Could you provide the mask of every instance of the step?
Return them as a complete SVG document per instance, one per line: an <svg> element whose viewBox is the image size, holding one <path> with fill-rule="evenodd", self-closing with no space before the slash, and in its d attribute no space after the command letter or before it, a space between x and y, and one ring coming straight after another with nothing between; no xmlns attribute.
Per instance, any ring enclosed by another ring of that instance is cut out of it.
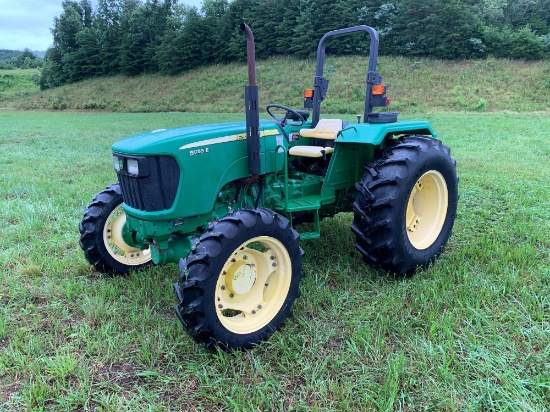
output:
<svg viewBox="0 0 550 412"><path fill-rule="evenodd" d="M299 232L300 238L300 240L307 240L316 239L320 238L320 232L301 232L300 234Z"/></svg>
<svg viewBox="0 0 550 412"><path fill-rule="evenodd" d="M286 210L288 212L311 211L320 209L321 205L321 197L318 195L309 196L298 198L288 200L288 204Z"/></svg>
<svg viewBox="0 0 550 412"><path fill-rule="evenodd" d="M320 219L319 215L320 203L320 196L309 196L299 199L293 199L294 202L291 207L290 201L288 210L293 212L306 211L312 211L314 216L313 223L314 226L313 231L302 232L298 231L300 235L300 240L304 240L317 239L320 237ZM289 208L293 207L293 209Z"/></svg>

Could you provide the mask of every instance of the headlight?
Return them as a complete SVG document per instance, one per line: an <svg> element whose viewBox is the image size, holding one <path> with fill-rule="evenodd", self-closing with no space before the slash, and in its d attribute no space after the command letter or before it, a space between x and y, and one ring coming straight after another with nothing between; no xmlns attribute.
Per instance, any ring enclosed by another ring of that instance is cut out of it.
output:
<svg viewBox="0 0 550 412"><path fill-rule="evenodd" d="M136 159L127 158L127 171L129 175L139 176L139 169L138 160Z"/></svg>
<svg viewBox="0 0 550 412"><path fill-rule="evenodd" d="M123 155L117 154L113 154L113 164L115 171L118 175L140 178L147 177L150 173L150 169L147 158L142 156L136 156L128 157Z"/></svg>
<svg viewBox="0 0 550 412"><path fill-rule="evenodd" d="M119 173L122 168L123 170L123 159L115 155L113 155L113 162L114 168L116 173Z"/></svg>

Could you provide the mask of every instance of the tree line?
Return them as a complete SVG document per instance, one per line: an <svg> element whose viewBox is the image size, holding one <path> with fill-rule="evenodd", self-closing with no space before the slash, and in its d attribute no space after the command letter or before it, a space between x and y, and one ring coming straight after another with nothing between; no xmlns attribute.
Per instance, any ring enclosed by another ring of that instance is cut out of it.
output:
<svg viewBox="0 0 550 412"><path fill-rule="evenodd" d="M43 59L37 55L40 52L33 52L26 48L23 52L19 51L13 50L0 49L0 70L21 69L34 69L39 68L43 66Z"/></svg>
<svg viewBox="0 0 550 412"><path fill-rule="evenodd" d="M257 59L281 54L308 57L315 54L318 41L326 31L361 24L372 26L380 32L380 54L430 57L444 59L463 59L488 57L523 59L541 59L550 57L550 0L280 0L204 0L200 9L174 0L100 0L94 9L90 0L62 0L63 12L52 22L53 46L47 50L40 85L45 89L95 76L119 74L133 75L152 73L176 74L202 65L244 60L246 55L246 41L238 27L244 20L255 34ZM368 52L368 39L360 36L348 36L331 40L327 50L334 54L362 54Z"/></svg>

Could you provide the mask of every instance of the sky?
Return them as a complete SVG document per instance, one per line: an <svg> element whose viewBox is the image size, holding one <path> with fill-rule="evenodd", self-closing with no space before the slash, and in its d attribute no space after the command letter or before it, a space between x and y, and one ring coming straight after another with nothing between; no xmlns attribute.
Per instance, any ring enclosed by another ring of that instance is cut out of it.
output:
<svg viewBox="0 0 550 412"><path fill-rule="evenodd" d="M53 41L50 30L53 26L54 17L59 17L62 11L61 4L63 0L0 0L0 49L19 50L23 50L27 48L34 51L44 51L51 46ZM183 3L193 5L200 7L202 0L184 0L180 2ZM92 4L96 5L98 0L92 0Z"/></svg>

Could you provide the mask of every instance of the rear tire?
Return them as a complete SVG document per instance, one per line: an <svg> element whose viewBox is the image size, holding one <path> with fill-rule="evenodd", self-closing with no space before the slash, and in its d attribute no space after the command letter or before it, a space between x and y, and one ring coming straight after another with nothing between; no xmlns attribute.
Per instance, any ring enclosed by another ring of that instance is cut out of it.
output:
<svg viewBox="0 0 550 412"><path fill-rule="evenodd" d="M121 231L126 219L126 215L122 207L123 200L119 184L113 184L95 196L93 200L85 210L84 217L79 226L81 236L79 242L87 260L100 272L111 275L127 274L130 270L139 270L152 265L150 249L141 250L133 247L124 242Z"/></svg>
<svg viewBox="0 0 550 412"><path fill-rule="evenodd" d="M423 136L409 136L395 140L390 140L378 159L366 166L363 178L356 186L358 193L353 206L354 214L352 230L356 236L356 247L362 255L365 262L375 267L400 275L411 275L420 267L424 267L435 260L443 250L450 236L455 219L458 197L458 178L456 172L456 162L450 155L450 149L434 138Z"/></svg>
<svg viewBox="0 0 550 412"><path fill-rule="evenodd" d="M224 348L250 348L255 344L268 338L290 314L291 306L299 294L299 283L303 275L301 265L303 251L298 244L299 236L286 218L269 210L260 209L243 209L221 219L206 233L202 235L188 257L180 260L181 279L174 286L178 301L176 313L188 334L208 347L218 345Z"/></svg>

